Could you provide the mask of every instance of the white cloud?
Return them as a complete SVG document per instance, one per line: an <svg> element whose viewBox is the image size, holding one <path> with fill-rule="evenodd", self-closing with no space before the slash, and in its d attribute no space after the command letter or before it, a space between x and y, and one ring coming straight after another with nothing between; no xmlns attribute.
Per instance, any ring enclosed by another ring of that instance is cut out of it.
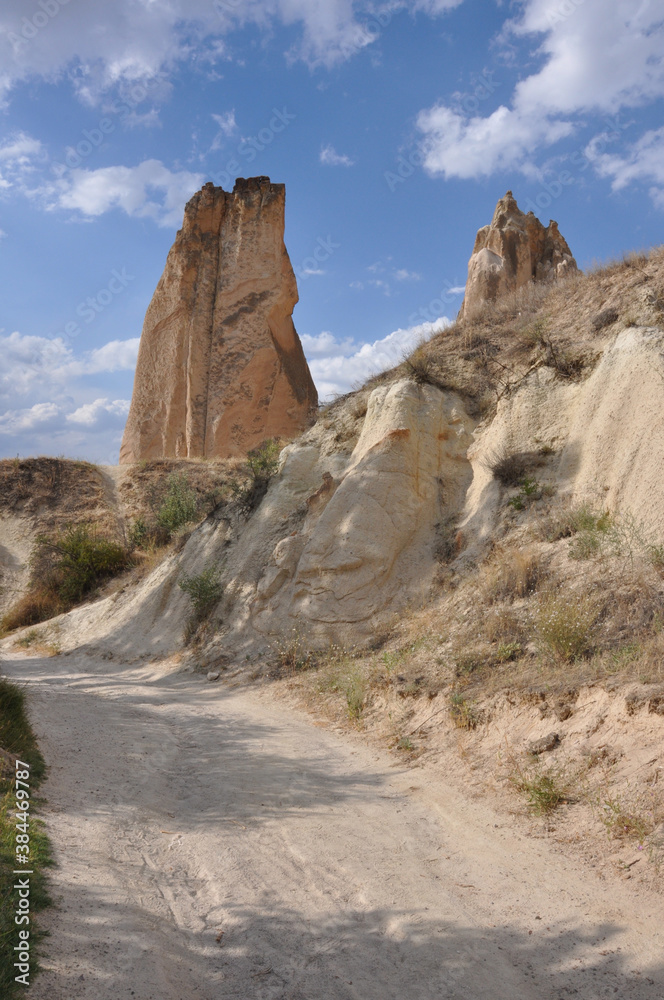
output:
<svg viewBox="0 0 664 1000"><path fill-rule="evenodd" d="M350 167L354 165L355 161L345 154L341 154L337 153L332 144L322 148L319 157L321 163L330 166L339 166Z"/></svg>
<svg viewBox="0 0 664 1000"><path fill-rule="evenodd" d="M506 23L503 40L518 39L535 42L534 55L541 67L517 83L510 102L484 117L463 114L441 102L421 112L416 122L423 135L424 167L431 174L451 178L480 178L500 171L519 170L528 175L536 172L537 154L586 125L586 115L616 114L622 109L640 106L664 96L664 0L636 4L631 0L568 0L556 4L548 0L523 0L520 16Z"/></svg>
<svg viewBox="0 0 664 1000"><path fill-rule="evenodd" d="M35 336L23 336L17 331L6 337L0 337L0 400L26 393L36 384L43 384L44 380L50 378L72 359L72 354L61 338L51 339Z"/></svg>
<svg viewBox="0 0 664 1000"><path fill-rule="evenodd" d="M210 115L217 125L219 130L212 143L211 148L211 152L220 149L223 145L223 140L231 137L238 132L238 127L235 116L235 110L233 109L221 115L214 114Z"/></svg>
<svg viewBox="0 0 664 1000"><path fill-rule="evenodd" d="M106 398L99 398L88 404L84 404L66 416L66 420L71 423L82 425L90 429L118 425L124 427L129 410L130 400L110 400Z"/></svg>
<svg viewBox="0 0 664 1000"><path fill-rule="evenodd" d="M422 11L434 17L458 5L463 0L391 0L375 6L353 0L97 0L93 3L72 3L68 0L43 0L43 7L20 0L4 0L0 8L0 98L19 82L38 76L54 81L67 73L82 100L93 103L107 88L150 78L174 68L178 62L195 57L198 64L214 69L214 63L228 57L224 37L238 28L252 24L268 35L278 23L299 29L298 38L287 57L304 60L311 65L333 65L350 58L374 42L381 32L367 26L373 12L382 13L381 24L399 10Z"/></svg>
<svg viewBox="0 0 664 1000"><path fill-rule="evenodd" d="M51 339L15 333L0 337L0 434L3 454L67 454L109 463L116 462L129 404L127 400L113 398L106 388L104 375L121 371L130 371L134 368L139 340L113 341L77 356L62 338Z"/></svg>
<svg viewBox="0 0 664 1000"><path fill-rule="evenodd" d="M29 408L18 410L10 410L0 415L0 435L11 435L32 430L55 421L60 415L60 407L53 403L38 403Z"/></svg>
<svg viewBox="0 0 664 1000"><path fill-rule="evenodd" d="M432 15L436 15L445 13L459 6L464 0L417 0L413 5L414 10L423 12Z"/></svg>
<svg viewBox="0 0 664 1000"><path fill-rule="evenodd" d="M324 269L316 268L308 268L297 269L296 272L298 278L302 280L307 278L311 276L321 276L327 273Z"/></svg>
<svg viewBox="0 0 664 1000"><path fill-rule="evenodd" d="M80 359L73 360L63 367L62 372L68 376L79 375L87 375L135 370L140 338L133 338L126 341L112 341L98 349L94 349Z"/></svg>
<svg viewBox="0 0 664 1000"><path fill-rule="evenodd" d="M10 135L0 146L0 190L10 188L18 184L21 188L29 176L45 158L45 151L41 142L21 130Z"/></svg>
<svg viewBox="0 0 664 1000"><path fill-rule="evenodd" d="M26 164L34 157L43 154L43 147L41 142L21 131L19 131L12 136L0 146L0 162L9 162L21 164Z"/></svg>
<svg viewBox="0 0 664 1000"><path fill-rule="evenodd" d="M550 0L528 0L524 7L522 18L511 25L514 34L521 36L544 35L538 53L546 59L543 68L520 82L516 87L514 105L523 113L565 114L586 111L616 112L623 107L636 107L664 95L664 1L659 0L637 3L632 0L576 0L552 5Z"/></svg>
<svg viewBox="0 0 664 1000"><path fill-rule="evenodd" d="M346 353L352 353L356 348L356 343L350 338L340 342L334 336L330 331L323 331L320 335L314 336L305 334L301 336L302 343L305 354L308 359L319 357L324 357Z"/></svg>
<svg viewBox="0 0 664 1000"><path fill-rule="evenodd" d="M124 341L113 341L76 357L61 337L52 339L13 332L10 336L0 337L0 397L6 404L19 397L39 390L53 396L59 395L67 381L77 377L134 370L136 362L139 342L139 337Z"/></svg>
<svg viewBox="0 0 664 1000"><path fill-rule="evenodd" d="M140 338L132 338L125 341L112 341L100 348L90 352L86 373L113 372L135 369Z"/></svg>
<svg viewBox="0 0 664 1000"><path fill-rule="evenodd" d="M449 325L450 321L446 316L432 322L428 322L405 329L399 329L380 339L368 344L360 344L350 338L339 342L332 333L326 331L315 337L304 335L302 341L312 375L321 397L326 398L350 391L353 386L364 381L372 375L391 368L400 363L404 356L422 342Z"/></svg>
<svg viewBox="0 0 664 1000"><path fill-rule="evenodd" d="M395 271L394 276L397 281L404 282L402 281L416 282L422 280L422 276L416 272L411 272L406 269L399 269Z"/></svg>
<svg viewBox="0 0 664 1000"><path fill-rule="evenodd" d="M533 151L542 144L550 144L570 134L574 130L570 122L554 122L546 118L526 116L502 106L486 118L478 117L469 118L443 105L438 105L420 113L417 119L417 126L424 135L423 146L425 170L434 175L442 175L447 179L454 178L469 179L489 176L497 171L520 169L525 172L532 161Z"/></svg>
<svg viewBox="0 0 664 1000"><path fill-rule="evenodd" d="M55 182L32 193L43 197L50 208L74 209L89 217L96 217L114 208L120 208L131 216L153 218L160 226L180 226L185 203L201 186L205 175L183 171L171 172L161 161L152 159L144 161L135 167L113 166L93 170L75 169Z"/></svg>
<svg viewBox="0 0 664 1000"><path fill-rule="evenodd" d="M621 190L634 181L643 181L651 184L650 193L654 201L664 209L664 127L657 130L650 130L622 154L597 153L595 143L591 142L585 152L600 176L611 178L613 190Z"/></svg>

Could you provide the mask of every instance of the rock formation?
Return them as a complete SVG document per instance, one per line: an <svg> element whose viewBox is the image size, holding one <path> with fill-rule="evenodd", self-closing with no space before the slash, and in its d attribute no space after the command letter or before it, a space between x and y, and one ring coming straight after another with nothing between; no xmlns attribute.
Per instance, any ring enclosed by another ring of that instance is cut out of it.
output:
<svg viewBox="0 0 664 1000"><path fill-rule="evenodd" d="M310 424L318 398L291 315L298 298L294 273L284 243L285 186L260 177L237 181L232 194L208 182L186 205L183 224L169 253L166 266L146 314L141 340L131 406L120 453L120 464L155 458L217 458L241 455L270 437L293 438Z"/></svg>
<svg viewBox="0 0 664 1000"><path fill-rule="evenodd" d="M469 264L466 291L460 314L464 318L473 318L488 304L492 304L508 293L513 293L532 282L546 282L578 273L578 268L567 243L558 230L558 224L552 220L546 228L532 212L522 213L510 190L499 200L491 223L478 231Z"/></svg>

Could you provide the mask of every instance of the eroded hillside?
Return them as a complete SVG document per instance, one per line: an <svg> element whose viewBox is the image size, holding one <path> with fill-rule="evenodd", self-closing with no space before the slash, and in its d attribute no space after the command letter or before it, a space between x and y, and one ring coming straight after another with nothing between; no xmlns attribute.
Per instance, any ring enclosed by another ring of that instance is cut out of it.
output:
<svg viewBox="0 0 664 1000"><path fill-rule="evenodd" d="M537 745L524 765L519 753L502 779L523 790L550 782L559 792L545 808L578 794L578 775L594 769L585 791L614 787L607 820L609 832L657 845L663 818L657 786L664 718L664 335L664 251L660 248L550 286L530 286L433 337L399 365L325 408L312 428L284 448L266 494L251 493L239 465L225 470L226 481L204 521L174 547L166 548L148 574L39 628L64 652L81 649L131 661L175 654L195 669L241 681L277 678L295 697L386 738L407 755L443 752L453 731L479 765L497 752L496 732L512 743ZM131 466L105 516L139 515L138 491L146 470ZM177 586L185 580L208 586L206 611L192 621L191 590ZM624 816L642 816L649 789L655 797L644 823ZM601 826L587 796L588 826ZM547 752L559 770L542 769Z"/></svg>

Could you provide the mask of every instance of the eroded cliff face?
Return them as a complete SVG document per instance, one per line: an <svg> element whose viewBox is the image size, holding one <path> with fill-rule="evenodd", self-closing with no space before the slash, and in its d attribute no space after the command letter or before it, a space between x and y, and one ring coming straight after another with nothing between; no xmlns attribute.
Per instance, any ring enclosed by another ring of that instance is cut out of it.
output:
<svg viewBox="0 0 664 1000"><path fill-rule="evenodd" d="M338 470L317 447L310 485L319 487L307 497L307 514L299 529L279 539L258 582L252 610L254 628L269 635L282 627L277 623L290 620L316 638L336 641L351 634L367 639L385 618L416 597L425 598L432 583L436 564L432 557L438 525L457 509L471 480L472 469L465 457L475 423L456 394L447 394L434 387L401 380L372 391L359 437L344 469ZM286 450L282 476L290 477L292 465L298 462L299 445Z"/></svg>
<svg viewBox="0 0 664 1000"><path fill-rule="evenodd" d="M292 438L309 426L318 398L291 316L298 297L294 273L284 244L285 188L262 177L237 181L232 194L208 182L186 205L183 227L178 233L144 321L131 406L120 454L121 464L156 458L223 458L241 455L270 437Z"/></svg>
<svg viewBox="0 0 664 1000"><path fill-rule="evenodd" d="M135 589L70 613L62 627L62 647L88 639L123 656L164 655L179 647L188 604L176 581L212 565L218 569L224 595L216 612L217 632L202 662L236 662L265 655L297 634L308 647L368 643L397 617L429 602L436 591L441 539L453 524L456 550L445 555L459 571L482 560L500 534L506 499L490 467L497 453L533 451L545 444L552 453L546 473L560 503L586 501L634 514L653 538L660 539L664 530L664 418L661 403L661 365L664 354L664 334L660 328L630 328L613 337L591 375L583 381L558 380L550 367L537 369L499 404L495 418L485 423L468 413L459 394L400 378L343 400L282 453L280 471L259 508L247 522L220 508L195 530L182 550L169 557Z"/></svg>
<svg viewBox="0 0 664 1000"><path fill-rule="evenodd" d="M498 203L491 223L478 231L468 267L468 276L464 301L459 315L467 320L510 293L514 293L532 282L547 282L578 273L578 268L567 243L559 232L557 223L552 220L546 228L532 212L525 214L519 208L510 190Z"/></svg>

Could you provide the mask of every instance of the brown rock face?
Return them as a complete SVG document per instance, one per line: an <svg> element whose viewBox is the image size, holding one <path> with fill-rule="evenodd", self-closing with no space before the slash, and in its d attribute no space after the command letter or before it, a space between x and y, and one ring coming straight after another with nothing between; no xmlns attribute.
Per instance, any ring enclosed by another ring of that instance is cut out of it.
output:
<svg viewBox="0 0 664 1000"><path fill-rule="evenodd" d="M144 321L131 405L120 453L120 464L146 459L186 457L215 458L241 455L270 437L293 437L310 425L318 397L291 316L298 299L296 280L284 243L285 186L260 177L237 181L232 194L208 182L190 201Z"/></svg>
<svg viewBox="0 0 664 1000"><path fill-rule="evenodd" d="M492 222L478 231L468 268L468 277L465 296L460 313L460 317L469 318L477 314L488 304L493 303L508 293L512 293L532 282L550 281L578 273L578 268L567 243L560 233L556 222L552 220L546 229L532 212L524 214L519 208L510 190L498 201Z"/></svg>

